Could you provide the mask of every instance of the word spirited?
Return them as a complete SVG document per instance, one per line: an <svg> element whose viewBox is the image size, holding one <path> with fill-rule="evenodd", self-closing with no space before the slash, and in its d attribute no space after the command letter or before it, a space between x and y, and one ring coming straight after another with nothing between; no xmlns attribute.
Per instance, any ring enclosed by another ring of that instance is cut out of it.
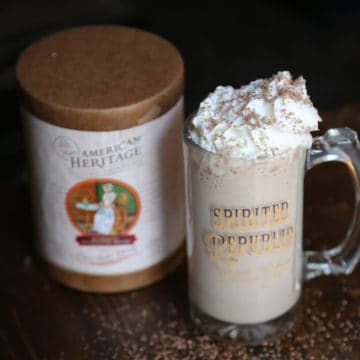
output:
<svg viewBox="0 0 360 360"><path fill-rule="evenodd" d="M226 208L218 207L211 208L211 221L213 229L232 230L243 230L261 227L271 226L275 224L282 224L288 221L289 215L289 204L285 201L253 207Z"/></svg>

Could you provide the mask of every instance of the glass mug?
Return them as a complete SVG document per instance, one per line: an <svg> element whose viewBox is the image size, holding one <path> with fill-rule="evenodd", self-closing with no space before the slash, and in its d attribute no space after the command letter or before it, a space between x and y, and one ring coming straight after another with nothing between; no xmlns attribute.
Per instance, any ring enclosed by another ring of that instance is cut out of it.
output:
<svg viewBox="0 0 360 360"><path fill-rule="evenodd" d="M260 160L256 162L208 152L194 143L189 136L189 118L184 127L183 136L185 163L187 207L187 245L190 307L192 320L205 332L221 338L231 339L250 344L255 344L273 337L287 330L293 325L298 308L303 281L322 275L351 273L360 259L360 187L359 183L360 165L360 149L356 132L348 128L330 129L323 136L315 138L311 149L299 148L269 159ZM303 251L302 242L303 192L304 172L316 165L327 161L340 161L346 164L352 176L356 193L356 202L354 218L344 241L336 247L325 251Z"/></svg>

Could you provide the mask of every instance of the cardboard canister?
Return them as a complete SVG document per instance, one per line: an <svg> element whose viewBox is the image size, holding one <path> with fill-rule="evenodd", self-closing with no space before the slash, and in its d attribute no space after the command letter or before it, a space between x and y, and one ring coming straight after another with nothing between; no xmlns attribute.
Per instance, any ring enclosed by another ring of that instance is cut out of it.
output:
<svg viewBox="0 0 360 360"><path fill-rule="evenodd" d="M174 46L161 37L135 28L111 25L78 27L52 34L32 44L21 54L16 67L27 146L28 165L30 178L36 249L42 264L51 277L73 288L96 292L111 292L126 291L142 287L157 281L173 270L182 261L184 254L184 205L181 140L181 128L183 121L183 94L184 68L181 56Z"/></svg>

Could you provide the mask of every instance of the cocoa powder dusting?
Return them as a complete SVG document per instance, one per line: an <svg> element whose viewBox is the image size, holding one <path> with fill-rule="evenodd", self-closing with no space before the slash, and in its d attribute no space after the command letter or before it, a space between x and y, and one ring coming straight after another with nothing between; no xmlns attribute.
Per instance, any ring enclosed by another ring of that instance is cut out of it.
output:
<svg viewBox="0 0 360 360"><path fill-rule="evenodd" d="M102 348L102 352L96 354L96 359L144 360L148 359L163 360L186 359L190 360L241 359L247 360L268 359L353 359L345 355L360 349L360 317L359 294L353 295L353 289L345 284L345 277L338 279L322 278L306 283L302 298L302 306L297 323L294 328L277 340L254 347L229 342L217 341L199 331L192 323L188 315L186 279L186 270L185 265L170 278L150 289L130 294L111 296L110 306L103 306L103 302L109 303L105 296L94 296L94 308L84 308L82 314L87 323L98 324L92 331L84 331L82 338L84 342L83 350L85 355L92 359L94 354L90 353L90 348ZM358 302L357 311L349 304Z"/></svg>

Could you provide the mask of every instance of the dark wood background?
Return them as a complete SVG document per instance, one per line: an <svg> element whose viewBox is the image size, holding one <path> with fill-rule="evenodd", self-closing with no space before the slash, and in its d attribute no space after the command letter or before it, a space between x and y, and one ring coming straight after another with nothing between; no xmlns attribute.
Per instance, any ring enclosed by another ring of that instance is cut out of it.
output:
<svg viewBox="0 0 360 360"><path fill-rule="evenodd" d="M1 0L0 7L0 100L2 112L0 127L0 204L1 249L0 254L0 279L3 285L0 290L0 359L264 359L360 359L360 267L351 276L325 277L307 282L304 287L301 316L295 328L279 341L258 347L245 347L240 345L216 342L193 327L188 315L186 268L184 264L170 277L144 290L116 295L96 295L76 292L51 281L38 268L32 247L31 212L28 201L28 189L14 72L14 64L19 53L30 42L50 32L71 26L94 23L109 23L133 25L165 36L179 48L185 59L187 79L186 92L187 113L191 112L202 98L218 84L240 85L256 78L267 76L281 69L289 69L295 74L304 74L314 105L325 110L323 128L348 125L360 131L360 4L348 1L253 1L245 5L241 2L193 2L189 4L157 1L105 0L93 2L81 0L71 2L36 0L31 1ZM305 247L321 249L337 243L344 235L352 213L353 195L350 178L342 165L327 164L313 169L306 177L304 232Z"/></svg>

